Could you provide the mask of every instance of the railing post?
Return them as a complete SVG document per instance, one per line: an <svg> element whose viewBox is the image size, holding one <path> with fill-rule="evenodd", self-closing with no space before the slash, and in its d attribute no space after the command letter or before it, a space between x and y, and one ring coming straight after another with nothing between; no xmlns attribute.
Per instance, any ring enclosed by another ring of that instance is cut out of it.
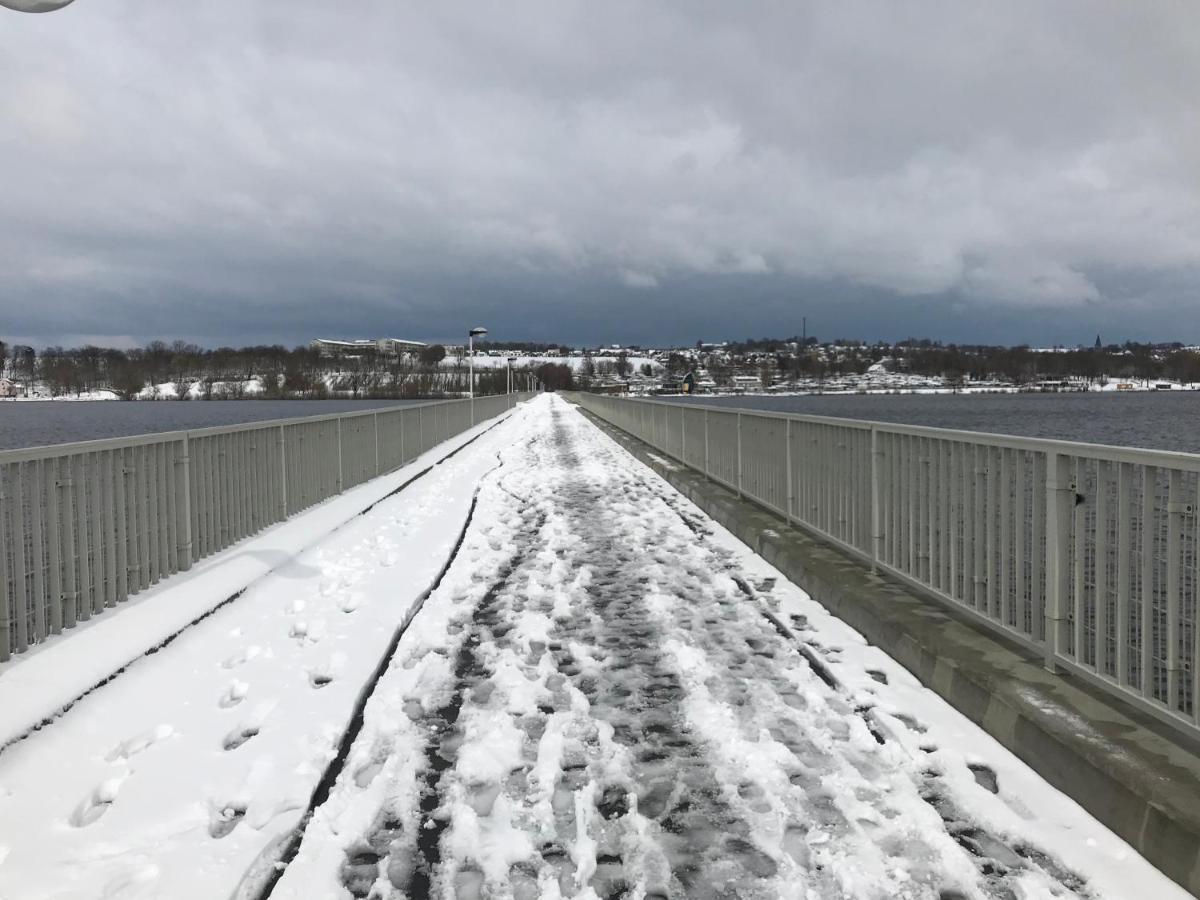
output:
<svg viewBox="0 0 1200 900"><path fill-rule="evenodd" d="M680 420L681 424L680 435L680 460L686 465L687 458L686 453L686 408L680 408Z"/></svg>
<svg viewBox="0 0 1200 900"><path fill-rule="evenodd" d="M1074 488L1069 479L1068 459L1060 453L1049 452L1047 462L1046 492L1046 585L1047 595L1045 605L1045 668L1054 674L1060 671L1057 659L1065 650L1066 628L1066 604L1069 582L1069 574L1066 563L1066 552L1069 540L1069 528L1074 500Z"/></svg>
<svg viewBox="0 0 1200 900"><path fill-rule="evenodd" d="M280 521L286 520L288 513L288 481L285 426L280 425L278 432L278 441L280 461Z"/></svg>
<svg viewBox="0 0 1200 900"><path fill-rule="evenodd" d="M339 494L343 491L344 479L343 463L342 442L342 417L339 416L336 420L337 458L338 462L337 491Z"/></svg>
<svg viewBox="0 0 1200 900"><path fill-rule="evenodd" d="M785 422L785 455L786 477L786 519L790 525L793 520L793 513L794 487L791 432L791 419L787 418Z"/></svg>
<svg viewBox="0 0 1200 900"><path fill-rule="evenodd" d="M1166 645L1167 705L1173 711L1180 711L1182 695L1182 682L1185 672L1181 658L1182 594L1182 552L1184 524L1184 516L1193 514L1193 506L1184 499L1181 470L1171 468L1168 475L1167 536L1166 623Z"/></svg>
<svg viewBox="0 0 1200 900"><path fill-rule="evenodd" d="M177 458L177 473L176 477L178 488L181 494L177 509L180 520L177 525L179 539L176 566L179 571L189 570L193 563L191 496L190 439L186 431L183 438L182 455Z"/></svg>
<svg viewBox="0 0 1200 900"><path fill-rule="evenodd" d="M740 499L743 495L743 480L742 447L742 413L738 410L736 431L737 439L737 491Z"/></svg>
<svg viewBox="0 0 1200 900"><path fill-rule="evenodd" d="M0 465L0 662L7 661L11 655L10 646L12 642L11 634L13 617L12 612L17 606L17 594L15 583L11 592L9 586L7 531L6 520L8 515L6 503L5 478L6 467Z"/></svg>
<svg viewBox="0 0 1200 900"><path fill-rule="evenodd" d="M877 430L873 425L870 432L870 449L871 457L870 470L871 492L870 500L871 508L872 556L872 570L877 572L882 552L882 544L883 536L882 529L880 463L881 451L879 447L879 436Z"/></svg>
<svg viewBox="0 0 1200 900"><path fill-rule="evenodd" d="M375 473L377 477L380 473L379 432L378 413L373 413L374 440L375 450Z"/></svg>
<svg viewBox="0 0 1200 900"><path fill-rule="evenodd" d="M707 482L710 478L709 436L709 413L707 409L704 410L704 472Z"/></svg>

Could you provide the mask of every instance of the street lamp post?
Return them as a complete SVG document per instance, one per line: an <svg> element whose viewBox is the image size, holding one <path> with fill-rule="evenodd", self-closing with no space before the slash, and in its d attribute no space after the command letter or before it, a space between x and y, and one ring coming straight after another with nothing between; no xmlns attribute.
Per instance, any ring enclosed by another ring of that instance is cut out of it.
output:
<svg viewBox="0 0 1200 900"><path fill-rule="evenodd" d="M509 394L513 393L514 387L514 374L512 368L513 363L517 360L515 357L507 357L507 377L506 381L507 387L507 391Z"/></svg>
<svg viewBox="0 0 1200 900"><path fill-rule="evenodd" d="M469 396L473 401L475 383L473 358L474 354L473 347L473 341L476 336L482 336L488 333L486 328L480 326L471 329L469 332L469 350L470 380Z"/></svg>

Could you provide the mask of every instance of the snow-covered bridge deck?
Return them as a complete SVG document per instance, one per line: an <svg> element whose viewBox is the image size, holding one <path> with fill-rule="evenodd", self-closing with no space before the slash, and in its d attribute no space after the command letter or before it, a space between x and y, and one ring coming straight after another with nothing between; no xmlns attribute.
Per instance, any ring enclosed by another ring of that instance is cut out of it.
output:
<svg viewBox="0 0 1200 900"><path fill-rule="evenodd" d="M0 751L0 898L53 897L676 897L923 898L1187 896L1070 801L705 517L561 400L543 396L400 493L347 524L98 689L51 723ZM112 621L136 621L145 605L117 613Z"/></svg>

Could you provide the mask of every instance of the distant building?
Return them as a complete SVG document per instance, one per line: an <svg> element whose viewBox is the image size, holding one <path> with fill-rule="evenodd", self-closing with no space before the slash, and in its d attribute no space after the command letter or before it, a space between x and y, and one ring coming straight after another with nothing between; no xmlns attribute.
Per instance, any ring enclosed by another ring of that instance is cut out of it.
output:
<svg viewBox="0 0 1200 900"><path fill-rule="evenodd" d="M428 345L422 342L393 338L342 340L332 339L314 339L309 346L322 357L355 356L372 352L387 356L397 356L408 353L416 353Z"/></svg>
<svg viewBox="0 0 1200 900"><path fill-rule="evenodd" d="M11 398L24 396L25 392L24 387L16 382L6 378L0 378L0 398Z"/></svg>

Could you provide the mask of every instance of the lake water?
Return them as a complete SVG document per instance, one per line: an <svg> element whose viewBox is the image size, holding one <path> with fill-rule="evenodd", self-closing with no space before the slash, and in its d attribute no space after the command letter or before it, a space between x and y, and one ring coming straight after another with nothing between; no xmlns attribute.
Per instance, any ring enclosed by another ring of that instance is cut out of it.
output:
<svg viewBox="0 0 1200 900"><path fill-rule="evenodd" d="M1200 392L1101 393L1033 394L843 395L664 398L673 401L788 412L1117 445L1200 453Z"/></svg>
<svg viewBox="0 0 1200 900"><path fill-rule="evenodd" d="M1200 453L1200 392L1041 394L757 396L662 398L674 401L820 415ZM76 402L0 402L0 450L21 447L404 405L405 401L300 400L288 401L244 400L240 401Z"/></svg>
<svg viewBox="0 0 1200 900"><path fill-rule="evenodd" d="M193 429L213 426L399 406L418 401L376 400L214 400L210 401L98 402L0 402L0 450L159 432Z"/></svg>

